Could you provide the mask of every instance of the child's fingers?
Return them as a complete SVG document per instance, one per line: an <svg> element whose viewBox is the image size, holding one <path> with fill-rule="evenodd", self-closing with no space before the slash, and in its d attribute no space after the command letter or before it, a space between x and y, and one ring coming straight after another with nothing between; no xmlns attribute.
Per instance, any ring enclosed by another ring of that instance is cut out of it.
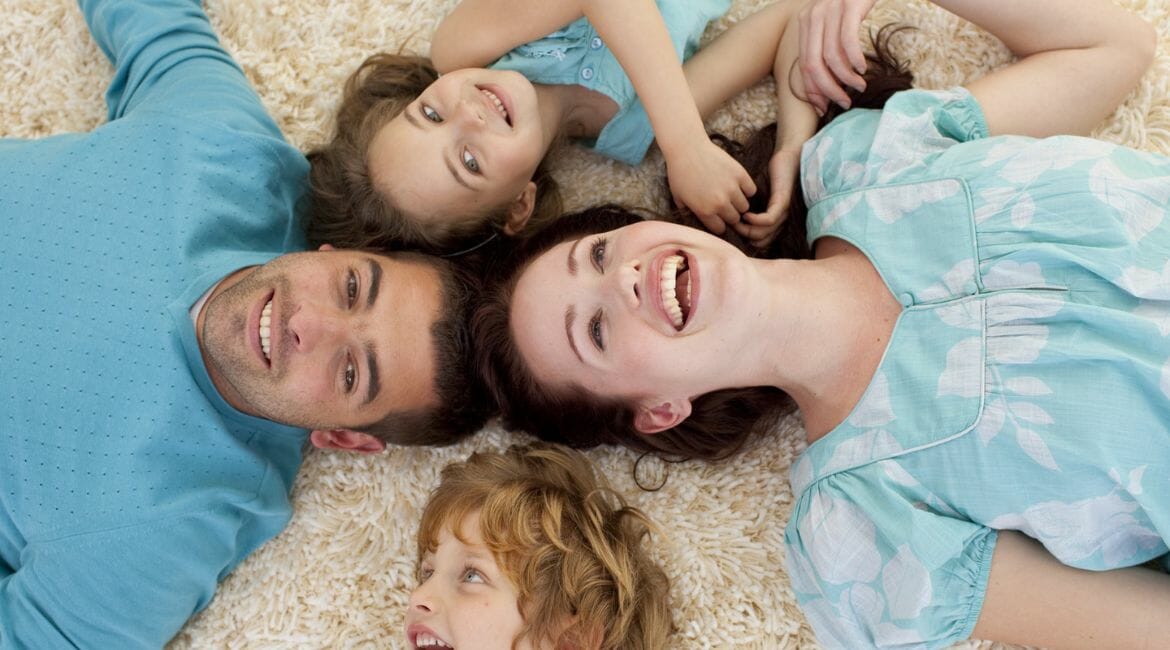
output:
<svg viewBox="0 0 1170 650"><path fill-rule="evenodd" d="M750 206L749 201L747 196L740 192L733 192L731 198L731 206L735 212L735 218L728 223L733 223L739 220L739 216L748 210Z"/></svg>
<svg viewBox="0 0 1170 650"><path fill-rule="evenodd" d="M772 241L778 231L777 226L763 226L740 222L732 227L741 236L757 248L762 248Z"/></svg>

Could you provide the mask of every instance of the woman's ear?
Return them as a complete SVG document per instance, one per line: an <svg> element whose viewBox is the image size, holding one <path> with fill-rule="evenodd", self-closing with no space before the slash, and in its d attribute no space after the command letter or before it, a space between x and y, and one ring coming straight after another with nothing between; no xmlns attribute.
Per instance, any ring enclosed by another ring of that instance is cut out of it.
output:
<svg viewBox="0 0 1170 650"><path fill-rule="evenodd" d="M679 399L641 405L638 406L634 422L635 427L641 434L654 434L675 427L685 420L691 413L691 403L689 399Z"/></svg>
<svg viewBox="0 0 1170 650"><path fill-rule="evenodd" d="M535 206L535 196L537 189L535 182L529 181L519 195L509 207L507 217L503 229L505 234L509 236L515 236L525 228L531 216Z"/></svg>

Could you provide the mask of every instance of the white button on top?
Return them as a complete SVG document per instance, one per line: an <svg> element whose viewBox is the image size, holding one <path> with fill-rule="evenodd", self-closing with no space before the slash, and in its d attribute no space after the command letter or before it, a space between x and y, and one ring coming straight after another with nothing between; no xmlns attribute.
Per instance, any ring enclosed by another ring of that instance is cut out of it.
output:
<svg viewBox="0 0 1170 650"><path fill-rule="evenodd" d="M581 70L580 74L583 79L588 80L592 79L594 75L594 70L590 67L586 67Z"/></svg>
<svg viewBox="0 0 1170 650"><path fill-rule="evenodd" d="M591 49L596 50L601 48L603 44L602 39L596 36L591 39L590 45Z"/></svg>

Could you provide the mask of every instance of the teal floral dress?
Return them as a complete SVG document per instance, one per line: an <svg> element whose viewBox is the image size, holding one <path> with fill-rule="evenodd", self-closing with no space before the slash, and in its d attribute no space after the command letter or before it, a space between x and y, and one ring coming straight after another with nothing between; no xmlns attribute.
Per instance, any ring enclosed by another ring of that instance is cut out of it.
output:
<svg viewBox="0 0 1170 650"><path fill-rule="evenodd" d="M851 111L810 140L803 149L803 189L809 202L809 240L830 236L849 241L867 255L903 308L884 356L860 401L842 424L809 446L790 471L797 502L786 530L787 561L793 588L820 641L828 647L940 647L969 637L982 607L997 530L1018 530L1038 540L1062 563L1102 571L1157 560L1165 567L1170 526L1170 219L1170 159L1086 138L989 137L981 109L967 90L899 92L882 111Z"/></svg>

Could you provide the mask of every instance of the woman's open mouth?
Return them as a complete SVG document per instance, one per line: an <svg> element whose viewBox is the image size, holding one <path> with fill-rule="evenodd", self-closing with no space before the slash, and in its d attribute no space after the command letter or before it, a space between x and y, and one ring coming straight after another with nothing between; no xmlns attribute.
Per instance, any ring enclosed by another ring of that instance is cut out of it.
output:
<svg viewBox="0 0 1170 650"><path fill-rule="evenodd" d="M659 277L662 306L676 331L682 331L690 317L692 306L692 286L687 255L680 251L672 255L667 256L662 263Z"/></svg>

